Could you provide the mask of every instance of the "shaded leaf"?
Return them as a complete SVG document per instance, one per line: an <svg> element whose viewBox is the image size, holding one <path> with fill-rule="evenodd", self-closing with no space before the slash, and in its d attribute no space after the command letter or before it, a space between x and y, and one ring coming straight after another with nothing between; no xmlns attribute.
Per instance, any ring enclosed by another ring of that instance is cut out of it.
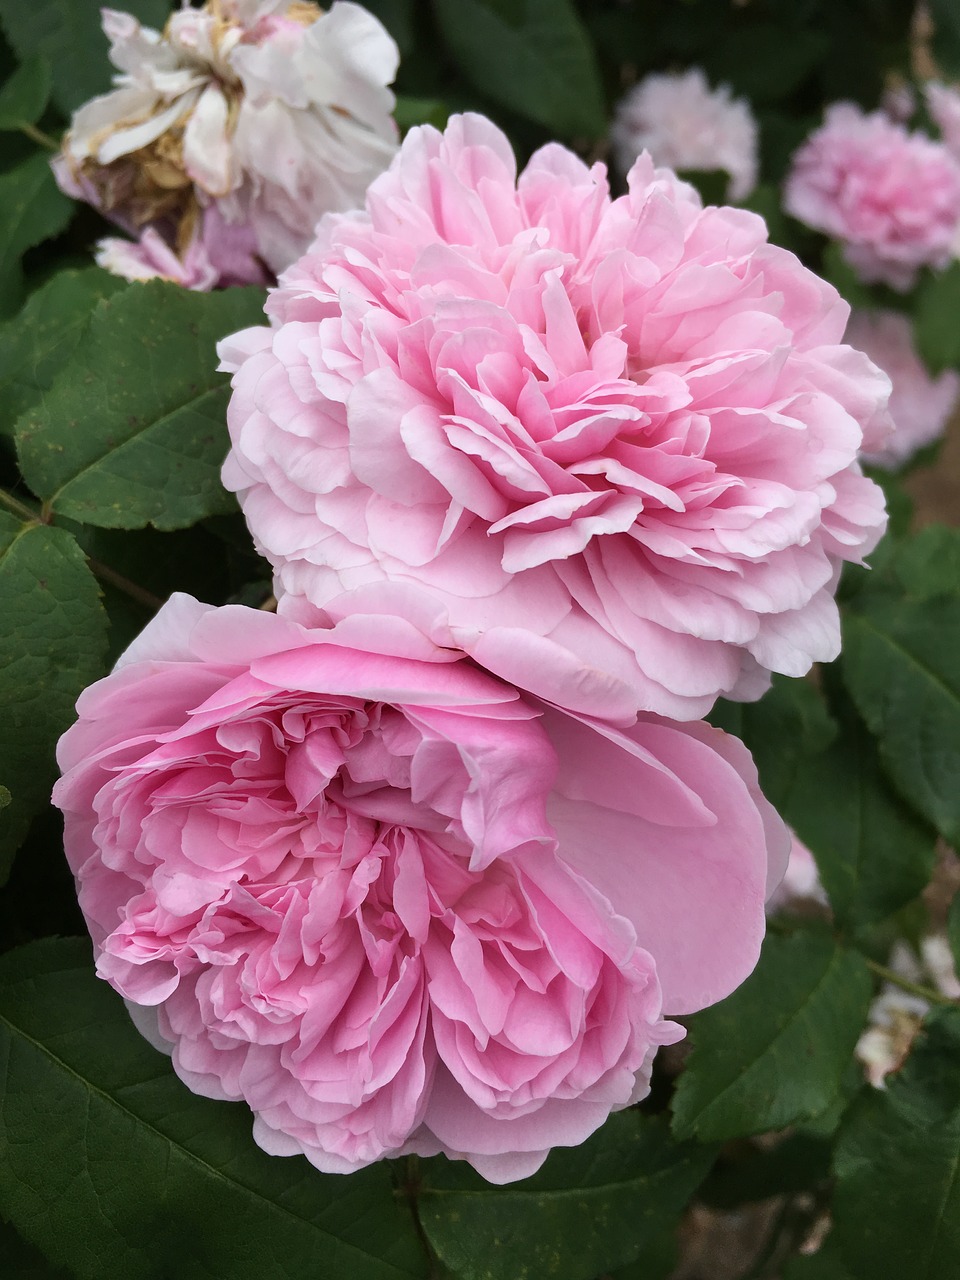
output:
<svg viewBox="0 0 960 1280"><path fill-rule="evenodd" d="M388 1168L381 1164L345 1178L318 1174L303 1158L269 1158L251 1141L251 1115L243 1106L193 1096L174 1075L169 1061L146 1043L133 1028L119 997L93 975L88 941L46 939L0 957L0 1062L4 1083L0 1114L0 1205L21 1234L54 1261L91 1280L211 1280L291 1280L304 1276L350 1276L352 1280L399 1280L426 1275L426 1263L408 1210L394 1199Z"/></svg>
<svg viewBox="0 0 960 1280"><path fill-rule="evenodd" d="M74 703L82 689L101 674L107 624L96 583L75 540L65 530L23 523L0 511L0 780L10 793L11 803L0 811L0 881L6 877L11 857L22 840L35 812L46 801L55 774L54 751L56 741L74 717Z"/></svg>
<svg viewBox="0 0 960 1280"><path fill-rule="evenodd" d="M826 750L799 761L791 786L778 801L782 815L814 854L823 884L838 923L861 931L886 919L923 892L932 872L935 850L935 832L894 795L881 768L875 743L856 716L845 717L840 735Z"/></svg>
<svg viewBox="0 0 960 1280"><path fill-rule="evenodd" d="M810 932L799 932L789 937L767 936L757 969L738 990L719 1004L689 1019L694 1047L674 1095L674 1132L681 1138L696 1137L704 1141L729 1139L781 1128L823 1111L837 1094L843 1072L864 1023L872 985L864 958L839 946L828 937Z"/></svg>
<svg viewBox="0 0 960 1280"><path fill-rule="evenodd" d="M0 0L0 22L9 42L23 62L35 54L42 54L56 70L53 97L66 115L95 95L109 89L113 69L108 60L108 43L101 27L99 5L81 0L32 0L28 5L21 0ZM170 6L167 0L124 0L124 9L153 27L161 28L169 15Z"/></svg>
<svg viewBox="0 0 960 1280"><path fill-rule="evenodd" d="M931 1014L902 1071L889 1078L886 1090L868 1090L852 1107L838 1137L835 1159L834 1227L829 1241L854 1280L875 1280L879 1276L903 1276L915 1280L939 1280L960 1274L960 1070L960 1010L950 1009Z"/></svg>
<svg viewBox="0 0 960 1280"><path fill-rule="evenodd" d="M862 589L849 604L844 620L843 679L868 727L879 739L881 756L889 776L909 804L935 824L948 841L960 838L960 664L960 595L912 598L905 590L897 591L882 582Z"/></svg>
<svg viewBox="0 0 960 1280"><path fill-rule="evenodd" d="M674 1231L681 1210L704 1176L715 1154L713 1149L672 1141L665 1121L631 1110L612 1115L602 1128L578 1148L555 1150L537 1175L506 1187L491 1187L470 1170L438 1159L425 1166L419 1204L423 1228L441 1260L465 1280L535 1280L556 1275L568 1280L591 1280L599 1272L626 1265L650 1247L663 1251L665 1233Z"/></svg>
<svg viewBox="0 0 960 1280"><path fill-rule="evenodd" d="M15 420L49 388L56 374L75 348L99 299L108 297L126 287L124 281L96 267L61 271L32 293L18 315L0 326L0 433L12 433Z"/></svg>
<svg viewBox="0 0 960 1280"><path fill-rule="evenodd" d="M47 154L37 153L0 176L0 316L7 316L17 309L23 294L23 279L20 261L26 250L61 231L71 218L75 205L57 189Z"/></svg>
<svg viewBox="0 0 960 1280"><path fill-rule="evenodd" d="M43 56L33 56L16 69L0 90L0 131L18 130L26 124L33 124L40 118L48 102L52 85L52 76L49 62Z"/></svg>
<svg viewBox="0 0 960 1280"><path fill-rule="evenodd" d="M945 271L924 276L916 291L914 335L918 351L932 373L938 373L946 368L960 365L960 328L955 321L960 308L960 263L954 261Z"/></svg>
<svg viewBox="0 0 960 1280"><path fill-rule="evenodd" d="M550 129L560 136L598 137L606 131L606 121L602 93L593 47L570 0L433 0L433 8L444 39L465 76L479 89L517 113Z"/></svg>
<svg viewBox="0 0 960 1280"><path fill-rule="evenodd" d="M184 528L205 516L232 509L234 502L220 484L220 469L229 445L224 416L230 389L226 377L216 371L216 341L236 330L262 318L263 293L255 289L232 289L210 294L190 292L175 285L153 281L130 286L100 303L73 352L40 405L23 415L15 431L26 483L55 511L82 522L109 528L141 528L150 522L159 529Z"/></svg>

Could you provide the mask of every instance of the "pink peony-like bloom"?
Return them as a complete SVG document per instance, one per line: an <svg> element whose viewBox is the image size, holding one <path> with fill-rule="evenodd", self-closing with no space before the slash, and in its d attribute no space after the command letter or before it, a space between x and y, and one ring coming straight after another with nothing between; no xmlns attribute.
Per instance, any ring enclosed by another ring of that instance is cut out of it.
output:
<svg viewBox="0 0 960 1280"><path fill-rule="evenodd" d="M513 155L504 134L480 116L462 116L442 134L427 126L410 132L394 165L369 190L366 212L325 218L312 251L286 273L267 303L273 327L248 330L220 346L225 367L236 371L228 418L233 446L222 475L227 488L237 492L257 545L275 566L280 611L310 625L361 611L408 615L440 645L463 649L486 668L556 704L628 723L640 708L687 720L704 715L718 695L758 696L773 670L797 675L838 653L839 627L833 592L840 563L870 551L884 527L883 498L856 463L863 426L881 414L890 383L864 356L841 344L848 309L835 290L767 241L764 221L743 209L702 208L697 193L643 156L630 173L630 193L611 202L602 165L590 169L559 144L538 151L517 182Z"/></svg>
<svg viewBox="0 0 960 1280"><path fill-rule="evenodd" d="M893 431L875 438L869 433L865 436L862 457L870 463L888 469L898 468L919 449L937 439L943 432L960 399L960 374L953 370L945 370L935 378L930 375L914 347L911 321L899 311L853 311L846 332L847 341L867 354L891 378L892 388L889 405Z"/></svg>
<svg viewBox="0 0 960 1280"><path fill-rule="evenodd" d="M138 1026L153 1042L171 1049L178 1076L201 1095L246 1101L255 1114L255 1140L273 1154L304 1153L320 1170L342 1173L405 1151L467 1159L491 1181L509 1181L533 1172L552 1146L579 1143L615 1111L645 1096L653 1053L682 1034L668 1016L696 1010L730 992L755 965L764 926L763 898L782 873L788 841L782 824L759 793L754 766L743 745L706 725L676 725L648 715L626 732L539 705L396 619L354 617L331 632L310 631L275 615L236 606L216 609L176 595L104 679L80 696L78 722L61 739L55 801L65 812L65 847L95 946L98 973L127 998Z"/></svg>
<svg viewBox="0 0 960 1280"><path fill-rule="evenodd" d="M728 199L743 200L756 186L758 161L758 130L747 100L733 98L728 84L712 90L702 70L696 67L682 74L656 74L648 76L622 98L616 109L610 137L618 168L626 174L642 151L648 151L656 164L679 170L702 171L725 170L730 177Z"/></svg>
<svg viewBox="0 0 960 1280"><path fill-rule="evenodd" d="M110 41L116 87L76 111L53 170L65 192L94 206L127 232L162 240L167 255L183 259L179 274L164 262L162 274L191 288L209 288L194 262L204 252L222 284L262 282L294 261L310 243L317 220L328 210L347 210L361 203L368 182L385 168L397 146L389 85L396 72L399 51L377 18L350 0L337 0L326 14L311 0L209 0L199 9L183 0L161 33L143 26L130 14L104 8L103 29ZM159 259L158 250L141 238L136 245L113 240L100 252L108 268L134 280Z"/></svg>
<svg viewBox="0 0 960 1280"><path fill-rule="evenodd" d="M944 145L917 131L911 133L882 112L865 114L852 103L837 103L828 109L824 124L796 151L784 190L784 208L794 217L842 242L846 259L865 283L882 282L902 291L911 288L921 267L943 268L951 259L960 221L960 166Z"/></svg>

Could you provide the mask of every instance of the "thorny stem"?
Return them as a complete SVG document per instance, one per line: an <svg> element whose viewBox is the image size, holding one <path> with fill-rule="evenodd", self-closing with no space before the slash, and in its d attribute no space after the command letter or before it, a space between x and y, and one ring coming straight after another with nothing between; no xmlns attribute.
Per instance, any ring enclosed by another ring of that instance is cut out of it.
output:
<svg viewBox="0 0 960 1280"><path fill-rule="evenodd" d="M956 1007L957 1002L949 997L930 987L915 983L903 977L895 971L866 957L866 962L869 968L884 980L896 985L909 993L921 998L929 1003L943 1005L950 1007Z"/></svg>
<svg viewBox="0 0 960 1280"><path fill-rule="evenodd" d="M20 130L29 138L45 148L51 150L55 151L59 150L59 142L33 124L25 122L21 122L19 126Z"/></svg>

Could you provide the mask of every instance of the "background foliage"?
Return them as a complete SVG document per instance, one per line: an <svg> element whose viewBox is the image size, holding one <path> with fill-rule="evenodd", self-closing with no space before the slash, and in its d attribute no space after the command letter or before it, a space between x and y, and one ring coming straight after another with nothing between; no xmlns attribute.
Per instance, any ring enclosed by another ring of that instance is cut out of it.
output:
<svg viewBox="0 0 960 1280"><path fill-rule="evenodd" d="M270 587L232 499L219 488L227 382L215 369L216 338L259 319L262 294L250 289L203 296L168 284L128 285L89 265L99 218L59 194L48 167L49 149L78 105L109 84L98 6L90 0L0 0L0 882L0 1215L4 1277L287 1279L323 1275L379 1280L452 1275L471 1280L656 1280L673 1272L681 1243L714 1217L766 1207L738 1269L723 1274L791 1280L866 1280L960 1276L960 1009L941 996L906 1064L884 1093L868 1087L850 1058L895 937L913 940L944 924L945 898L929 892L937 844L960 835L960 532L942 527L915 532L902 477L884 477L896 526L867 570L850 571L841 586L846 647L841 662L805 681L780 680L759 705L718 707L713 718L752 747L767 794L815 854L831 911L776 918L756 973L726 1002L689 1019L688 1049L661 1054L651 1097L574 1150L556 1152L536 1177L501 1189L442 1159L382 1165L347 1178L323 1177L301 1159L269 1159L253 1143L245 1109L192 1096L132 1027L118 997L96 978L48 799L56 745L82 687L99 676L174 588L213 602L261 603ZM629 83L650 71L697 65L750 98L761 125L762 182L749 204L768 216L772 238L795 250L858 303L892 305L887 292L859 287L824 241L779 213L778 187L791 151L818 121L824 104L842 96L873 109L889 74L911 75L908 0L369 0L402 48L397 118L403 127L467 108L485 111L509 132L521 158L553 136L600 158L613 105ZM913 308L923 356L934 369L960 364L960 265L893 303ZM946 72L960 76L960 25L954 0L932 0L935 57ZM138 18L162 26L165 0L126 0ZM955 955L960 953L960 908L948 922Z"/></svg>

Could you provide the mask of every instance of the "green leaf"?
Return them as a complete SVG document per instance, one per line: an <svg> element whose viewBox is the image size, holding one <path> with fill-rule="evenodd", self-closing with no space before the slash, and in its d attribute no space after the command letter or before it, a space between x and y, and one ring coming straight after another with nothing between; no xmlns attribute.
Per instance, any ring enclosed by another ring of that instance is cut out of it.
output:
<svg viewBox="0 0 960 1280"><path fill-rule="evenodd" d="M141 528L149 523L166 530L185 527L206 516L233 509L234 502L220 484L220 469L229 445L224 416L230 389L226 377L216 372L216 341L262 318L263 293L256 289L232 289L210 294L190 292L170 283L153 281L131 286L99 303L86 330L40 405L28 411L17 424L16 435L24 479L51 510L82 522L109 528Z"/></svg>
<svg viewBox="0 0 960 1280"><path fill-rule="evenodd" d="M64 530L22 523L0 511L0 779L11 795L11 803L0 811L0 883L6 877L10 860L26 833L31 818L46 799L55 774L54 749L57 739L73 719L75 700L84 687L102 673L102 659L106 643L106 618L100 604L98 587L74 538Z"/></svg>
<svg viewBox="0 0 960 1280"><path fill-rule="evenodd" d="M783 1280L853 1280L850 1273L844 1266L833 1250L828 1236L827 1244L811 1256L796 1256L788 1259L783 1272ZM872 1280L881 1280L879 1275Z"/></svg>
<svg viewBox="0 0 960 1280"><path fill-rule="evenodd" d="M34 292L16 317L0 325L0 434L11 434L16 419L38 400L42 392L48 390L55 375L76 347L98 301L126 287L124 281L98 268L61 271Z"/></svg>
<svg viewBox="0 0 960 1280"><path fill-rule="evenodd" d="M11 1226L0 1221L0 1257L3 1261L3 1270L4 1280L68 1280L68 1273L47 1263L42 1254L22 1239Z"/></svg>
<svg viewBox="0 0 960 1280"><path fill-rule="evenodd" d="M764 793L778 809L784 806L795 784L797 771L803 760L824 750L837 735L837 727L817 689L808 681L775 676L770 690L757 703L735 703L719 700L709 717L712 723L743 740L754 756Z"/></svg>
<svg viewBox="0 0 960 1280"><path fill-rule="evenodd" d="M768 935L758 968L731 997L689 1019L694 1046L674 1096L674 1132L681 1138L696 1137L703 1141L724 1140L782 1128L823 1111L839 1090L843 1071L863 1026L873 984L864 958L837 945L828 937L801 931L789 937Z"/></svg>
<svg viewBox="0 0 960 1280"><path fill-rule="evenodd" d="M92 97L109 89L113 69L108 60L108 44L100 24L100 6L87 0L32 0L28 5L21 0L0 0L0 23L9 42L22 62L36 54L43 54L56 72L53 96L60 109L68 114ZM155 28L161 28L171 12L168 0L124 0L124 9Z"/></svg>
<svg viewBox="0 0 960 1280"><path fill-rule="evenodd" d="M915 294L915 341L921 357L934 374L946 368L960 365L960 328L955 321L960 309L960 263L954 261L945 271L924 276Z"/></svg>
<svg viewBox="0 0 960 1280"><path fill-rule="evenodd" d="M881 756L889 776L910 806L929 819L950 842L960 838L960 668L956 661L960 646L960 595L911 596L907 589L895 590L887 576L857 592L844 616L843 678L868 727L879 739Z"/></svg>
<svg viewBox="0 0 960 1280"><path fill-rule="evenodd" d="M34 124L41 116L48 102L52 85L52 76L50 64L44 57L38 55L30 58L16 69L0 90L0 131L20 130L24 125Z"/></svg>
<svg viewBox="0 0 960 1280"><path fill-rule="evenodd" d="M19 305L24 286L20 260L25 251L62 230L71 218L75 204L58 190L46 153L37 153L0 176L0 316L10 315Z"/></svg>
<svg viewBox="0 0 960 1280"><path fill-rule="evenodd" d="M838 923L860 932L886 919L920 894L932 875L936 833L893 795L880 765L876 745L856 716L845 717L840 736L823 752L799 760L790 790L777 801L782 815L815 856L822 882Z"/></svg>
<svg viewBox="0 0 960 1280"><path fill-rule="evenodd" d="M468 80L499 103L565 137L597 138L606 131L606 119L598 69L591 43L570 0L433 0L434 11L445 42Z"/></svg>
<svg viewBox="0 0 960 1280"><path fill-rule="evenodd" d="M212 1280L289 1280L310 1276L349 1277L353 1280L404 1280L425 1275L427 1267L408 1208L394 1198L388 1167L380 1164L348 1177L319 1175L303 1158L268 1157L251 1141L251 1115L242 1105L216 1102L193 1095L174 1075L169 1061L146 1043L133 1028L119 997L93 975L87 941L46 939L0 957L0 1065L5 1083L0 1109L0 1206L19 1232L52 1260L91 1280Z"/></svg>
<svg viewBox="0 0 960 1280"><path fill-rule="evenodd" d="M403 96L397 95L394 116L398 127L404 136L411 128L425 123L430 124L441 130L445 128L450 111L446 104L438 99Z"/></svg>
<svg viewBox="0 0 960 1280"><path fill-rule="evenodd" d="M908 1277L912 1280L942 1280L960 1273L960 1010L952 1009L933 1013L905 1065L883 1091L867 1090L851 1109L840 1131L835 1152L836 1189L833 1208L834 1226L829 1240L854 1280L875 1280L879 1277Z"/></svg>
<svg viewBox="0 0 960 1280"><path fill-rule="evenodd" d="M630 1263L650 1246L660 1248L665 1230L673 1232L684 1205L705 1175L715 1153L712 1149L672 1142L664 1118L649 1118L632 1109L610 1117L602 1129L578 1148L555 1150L537 1175L503 1188L489 1186L470 1170L438 1159L425 1166L419 1204L421 1224L441 1260L464 1280L535 1280L556 1275L568 1280L590 1280L599 1273Z"/></svg>

